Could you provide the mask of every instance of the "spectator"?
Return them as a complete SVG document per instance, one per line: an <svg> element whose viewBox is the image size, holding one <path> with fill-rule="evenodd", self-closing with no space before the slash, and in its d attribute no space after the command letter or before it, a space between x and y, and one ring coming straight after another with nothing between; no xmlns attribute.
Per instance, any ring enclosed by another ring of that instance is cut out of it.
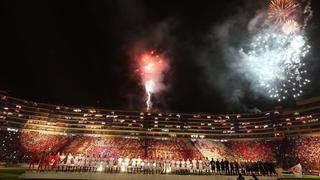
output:
<svg viewBox="0 0 320 180"><path fill-rule="evenodd" d="M237 180L245 180L245 178L243 177L241 173L240 173L237 178Z"/></svg>

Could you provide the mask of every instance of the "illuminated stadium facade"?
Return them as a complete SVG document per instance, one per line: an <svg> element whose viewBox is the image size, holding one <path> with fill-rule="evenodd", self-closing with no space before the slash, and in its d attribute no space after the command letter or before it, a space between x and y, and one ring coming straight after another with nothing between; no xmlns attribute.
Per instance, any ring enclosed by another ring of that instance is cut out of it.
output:
<svg viewBox="0 0 320 180"><path fill-rule="evenodd" d="M60 152L75 155L114 159L143 157L146 161L163 162L159 159L164 159L184 162L192 159L207 162L205 166L209 168L209 159L217 162L229 160L231 165L239 164L239 168L246 174L253 172L260 174L275 174L274 168L276 164L287 168L301 162L304 171L319 170L320 166L319 154L320 140L319 136L320 128L319 116L320 112L320 98L314 98L297 102L296 109L283 109L279 107L272 111L256 113L215 115L211 114L197 114L152 112L120 111L92 108L75 108L32 102L12 97L2 92L0 107L0 137L2 141L0 161L21 163L30 161L35 154L40 154L44 152L56 154ZM261 167L274 169L265 171L257 168ZM237 171L230 171L230 174L236 175ZM219 173L217 168L210 172ZM113 167L120 167L119 163ZM167 174L167 170L160 171ZM200 172L209 172L204 169ZM227 169L222 172L227 174Z"/></svg>
<svg viewBox="0 0 320 180"><path fill-rule="evenodd" d="M301 101L295 109L284 110L278 109L273 111L256 113L215 115L211 114L162 113L158 112L148 112L126 111L111 110L90 108L74 108L33 102L15 98L5 95L1 95L0 109L0 125L2 129L18 129L38 131L44 131L49 133L86 134L140 138L173 138L202 139L202 138L219 140L242 139L255 139L280 138L286 135L294 135L307 134L320 131L320 98L316 98L306 101Z"/></svg>

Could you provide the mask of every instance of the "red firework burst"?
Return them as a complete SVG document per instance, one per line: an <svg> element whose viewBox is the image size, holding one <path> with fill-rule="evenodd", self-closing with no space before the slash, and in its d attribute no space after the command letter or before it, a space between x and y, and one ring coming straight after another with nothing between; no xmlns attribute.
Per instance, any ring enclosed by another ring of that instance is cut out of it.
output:
<svg viewBox="0 0 320 180"><path fill-rule="evenodd" d="M299 6L299 5L296 0L271 0L269 7L268 15L268 19L272 22L276 24L282 24L289 20L290 19L294 19L294 14Z"/></svg>

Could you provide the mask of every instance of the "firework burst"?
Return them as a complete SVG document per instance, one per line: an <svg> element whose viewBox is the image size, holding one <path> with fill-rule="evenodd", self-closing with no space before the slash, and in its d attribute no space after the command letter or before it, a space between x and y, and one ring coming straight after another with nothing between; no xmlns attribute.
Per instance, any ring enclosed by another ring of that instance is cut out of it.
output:
<svg viewBox="0 0 320 180"><path fill-rule="evenodd" d="M151 98L152 94L157 93L163 90L165 87L163 83L163 77L165 72L168 68L168 64L166 60L163 56L155 54L154 51L150 51L152 52L145 52L138 56L137 61L138 59L138 67L137 71L138 71L146 93L146 107L147 111L150 111L152 107L152 102Z"/></svg>
<svg viewBox="0 0 320 180"><path fill-rule="evenodd" d="M248 73L255 78L257 84L267 93L270 98L274 98L280 101L286 99L288 96L299 97L303 92L302 88L310 82L306 77L307 72L305 65L302 61L309 51L310 47L302 35L294 34L275 33L271 31L265 31L267 32L262 32L253 37L252 41L249 47L250 50L246 53L242 52L244 59L244 66L248 68Z"/></svg>
<svg viewBox="0 0 320 180"><path fill-rule="evenodd" d="M282 26L282 31L286 34L290 34L298 32L300 27L299 26L297 22L293 20L287 20Z"/></svg>
<svg viewBox="0 0 320 180"><path fill-rule="evenodd" d="M310 80L306 78L307 74L306 64L303 62L310 49L303 31L297 21L294 20L299 13L297 12L300 5L295 0L272 0L269 7L268 16L268 27L260 30L251 39L247 51L241 49L240 52L243 60L241 65L245 72L256 86L259 92L262 88L262 93L280 101L288 98L289 96L295 98L299 97L303 92L303 87L310 83Z"/></svg>
<svg viewBox="0 0 320 180"><path fill-rule="evenodd" d="M299 6L299 4L294 0L272 0L270 3L268 13L268 20L275 24L282 24L288 20L293 18L297 9Z"/></svg>

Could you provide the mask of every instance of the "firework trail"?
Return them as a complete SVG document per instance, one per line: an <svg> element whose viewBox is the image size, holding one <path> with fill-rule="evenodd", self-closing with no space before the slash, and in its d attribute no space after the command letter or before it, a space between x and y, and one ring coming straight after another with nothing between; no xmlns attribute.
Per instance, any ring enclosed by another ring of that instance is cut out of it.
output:
<svg viewBox="0 0 320 180"><path fill-rule="evenodd" d="M151 96L154 91L154 82L153 80L149 80L145 82L145 89L147 96L146 102L147 110L148 111L150 111L151 107L152 107Z"/></svg>
<svg viewBox="0 0 320 180"><path fill-rule="evenodd" d="M300 8L301 5L295 0L271 0L268 11L268 16L266 20L267 27L265 27L256 33L251 39L247 51L241 49L240 53L242 57L242 64L246 75L252 77L252 82L258 85L258 87L262 88L262 93L268 95L268 97L276 99L279 101L283 100L289 97L289 96L295 98L301 96L303 87L310 83L310 80L306 78L307 74L306 65L303 61L310 49L310 47L304 35L303 27L306 20L300 23L297 19L301 18L301 12L303 8ZM310 3L308 3L304 11L312 12L310 7ZM310 18L311 14L306 17Z"/></svg>
<svg viewBox="0 0 320 180"><path fill-rule="evenodd" d="M146 107L147 111L150 111L152 107L152 103L151 99L152 95L161 91L164 90L165 86L163 82L164 73L166 72L168 68L168 64L166 60L163 56L157 55L152 51L150 52L144 52L139 55L137 59L138 61L138 67L137 71L138 71L146 93Z"/></svg>

